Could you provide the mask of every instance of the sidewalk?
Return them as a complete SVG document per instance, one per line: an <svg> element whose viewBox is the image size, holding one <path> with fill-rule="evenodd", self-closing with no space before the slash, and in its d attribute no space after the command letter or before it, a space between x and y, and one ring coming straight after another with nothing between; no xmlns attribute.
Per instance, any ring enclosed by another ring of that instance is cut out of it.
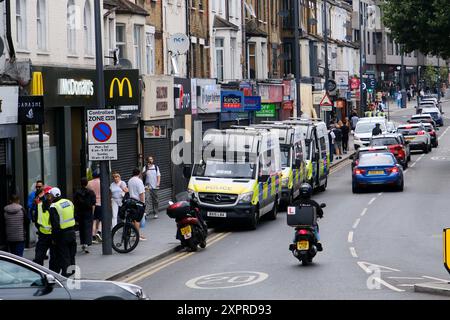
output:
<svg viewBox="0 0 450 320"><path fill-rule="evenodd" d="M116 253L113 249L113 255L102 255L102 244L93 244L90 248L90 253L88 254L81 252L81 246L78 245L76 259L76 263L80 270L80 276L82 279L103 280L112 280L117 279L123 275L144 266L158 261L171 254L180 250L179 240L175 239L176 229L175 221L167 216L166 211L161 211L158 219L149 218L144 229L141 230L148 241L140 241L136 249L129 253L125 254ZM349 144L350 149L348 153L343 155L343 159L339 160L334 159L331 169L347 159L353 154L353 146L352 137L350 137ZM25 249L24 257L30 260L34 259L34 248ZM48 260L45 260L45 266L48 267ZM77 235L77 243L79 244L78 233Z"/></svg>

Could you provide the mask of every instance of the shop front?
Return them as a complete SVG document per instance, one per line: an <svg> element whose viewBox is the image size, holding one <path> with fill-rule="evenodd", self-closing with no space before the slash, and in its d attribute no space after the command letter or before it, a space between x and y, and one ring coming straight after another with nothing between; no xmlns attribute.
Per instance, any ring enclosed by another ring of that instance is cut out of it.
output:
<svg viewBox="0 0 450 320"><path fill-rule="evenodd" d="M210 129L218 129L220 126L220 119L221 105L220 101L221 97L221 86L213 79L191 79L192 105L192 113L194 115L194 121L201 121L202 125L202 134Z"/></svg>
<svg viewBox="0 0 450 320"><path fill-rule="evenodd" d="M153 156L155 163L160 169L161 178L160 189L158 193L161 210L167 205L169 200L173 199L173 195L172 162L171 156L172 144L171 138L174 127L174 78L169 76L143 76L143 83L144 83L141 125L141 139L143 147L143 160L144 165L146 157Z"/></svg>
<svg viewBox="0 0 450 320"><path fill-rule="evenodd" d="M276 84L270 83L258 83L258 93L261 98L261 103L262 107L260 112L256 112L255 117L255 122L260 123L263 121L275 121L280 120L284 117L286 117L286 113L290 112L290 110L287 110L283 113L282 109L284 85L282 83Z"/></svg>
<svg viewBox="0 0 450 320"><path fill-rule="evenodd" d="M8 203L8 198L14 193L20 193L20 187L16 187L16 170L17 166L15 165L16 159L21 157L15 157L16 154L15 149L17 145L18 135L19 134L17 125L18 121L18 86L0 86L0 98L1 102L0 107L0 174L1 180L0 187L0 208L4 208ZM4 250L6 245L6 238L3 211L1 211L0 218L0 250Z"/></svg>
<svg viewBox="0 0 450 320"><path fill-rule="evenodd" d="M295 81L293 80L284 80L283 83L283 99L282 104L280 109L280 113L279 120L289 120L294 114L294 106L296 102L296 88Z"/></svg>

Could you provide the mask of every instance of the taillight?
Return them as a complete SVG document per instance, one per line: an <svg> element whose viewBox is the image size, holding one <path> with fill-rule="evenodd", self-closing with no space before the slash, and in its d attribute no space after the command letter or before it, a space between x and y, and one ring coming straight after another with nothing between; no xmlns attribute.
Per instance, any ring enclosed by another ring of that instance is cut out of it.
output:
<svg viewBox="0 0 450 320"><path fill-rule="evenodd" d="M356 169L354 170L355 174L360 175L364 174L366 171L367 170L360 169Z"/></svg>
<svg viewBox="0 0 450 320"><path fill-rule="evenodd" d="M308 231L303 229L300 229L298 232L299 235L307 235L308 233Z"/></svg>
<svg viewBox="0 0 450 320"><path fill-rule="evenodd" d="M425 135L426 132L422 130L423 131L419 131L418 130L417 135Z"/></svg>
<svg viewBox="0 0 450 320"><path fill-rule="evenodd" d="M435 131L431 131L430 134L432 136L436 136L436 132Z"/></svg>
<svg viewBox="0 0 450 320"><path fill-rule="evenodd" d="M398 173L399 171L400 170L396 167L392 167L394 168L390 168L386 169L387 173L391 174L394 173Z"/></svg>

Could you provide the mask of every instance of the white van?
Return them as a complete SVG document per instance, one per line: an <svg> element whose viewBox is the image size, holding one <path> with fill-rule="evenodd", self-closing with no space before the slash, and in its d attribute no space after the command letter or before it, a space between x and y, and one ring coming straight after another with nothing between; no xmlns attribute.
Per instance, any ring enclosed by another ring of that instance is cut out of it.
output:
<svg viewBox="0 0 450 320"><path fill-rule="evenodd" d="M372 131L375 127L378 122L380 125L380 129L382 130L382 134L388 133L388 125L387 120L383 117L367 117L365 118L361 118L358 122L355 128L354 133L354 145L355 151L361 147L365 147L369 146L372 135Z"/></svg>

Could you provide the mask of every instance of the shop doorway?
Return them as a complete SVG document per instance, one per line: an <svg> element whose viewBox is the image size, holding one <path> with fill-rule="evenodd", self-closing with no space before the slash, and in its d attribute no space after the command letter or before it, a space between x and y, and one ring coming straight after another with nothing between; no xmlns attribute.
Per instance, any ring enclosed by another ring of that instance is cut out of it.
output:
<svg viewBox="0 0 450 320"><path fill-rule="evenodd" d="M74 191L80 188L80 181L82 177L86 176L86 165L87 157L86 140L86 136L87 132L85 126L85 108L71 108L71 119L72 133L71 137L72 155L71 169L72 177L72 183Z"/></svg>

